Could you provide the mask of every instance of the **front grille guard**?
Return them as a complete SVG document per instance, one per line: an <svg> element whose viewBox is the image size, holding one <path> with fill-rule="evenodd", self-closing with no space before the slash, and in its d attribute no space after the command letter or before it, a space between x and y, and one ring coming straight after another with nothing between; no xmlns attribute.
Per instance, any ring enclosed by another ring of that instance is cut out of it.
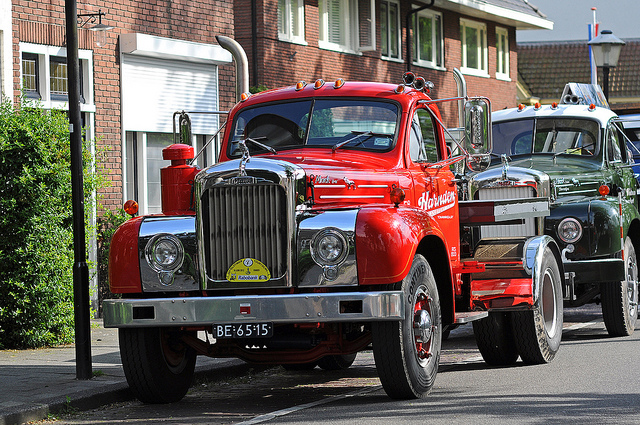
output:
<svg viewBox="0 0 640 425"><path fill-rule="evenodd" d="M202 289L247 288L266 288L291 287L295 277L296 229L296 211L305 207L299 202L305 198L305 173L300 167L287 162L253 157L245 166L246 176L239 174L240 161L236 160L214 165L200 173L195 179L198 250ZM227 274L233 265L246 258L257 260L266 266L270 273L270 278L253 281L231 282L227 280Z"/></svg>

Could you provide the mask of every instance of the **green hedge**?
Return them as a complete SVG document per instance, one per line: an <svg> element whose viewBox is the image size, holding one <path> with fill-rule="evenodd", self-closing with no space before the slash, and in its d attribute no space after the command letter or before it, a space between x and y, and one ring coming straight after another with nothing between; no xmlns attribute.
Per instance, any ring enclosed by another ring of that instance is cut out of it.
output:
<svg viewBox="0 0 640 425"><path fill-rule="evenodd" d="M22 98L22 106L14 107L6 98L0 105L0 349L15 348L29 348L69 343L73 341L74 330L72 269L73 263L73 246L69 127L65 111L46 111ZM85 172L85 193L90 192L97 182Z"/></svg>

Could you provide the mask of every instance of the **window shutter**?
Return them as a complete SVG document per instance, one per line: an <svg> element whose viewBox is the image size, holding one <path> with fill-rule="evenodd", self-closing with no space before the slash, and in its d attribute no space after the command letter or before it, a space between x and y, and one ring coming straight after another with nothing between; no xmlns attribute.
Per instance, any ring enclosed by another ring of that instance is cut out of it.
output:
<svg viewBox="0 0 640 425"><path fill-rule="evenodd" d="M356 0L358 7L358 19L359 51L372 51L376 50L375 13L375 0Z"/></svg>

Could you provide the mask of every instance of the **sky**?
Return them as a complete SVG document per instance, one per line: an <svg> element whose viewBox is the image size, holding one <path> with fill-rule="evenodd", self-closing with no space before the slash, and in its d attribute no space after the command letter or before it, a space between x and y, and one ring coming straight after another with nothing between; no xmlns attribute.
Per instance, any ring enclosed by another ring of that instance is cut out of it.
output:
<svg viewBox="0 0 640 425"><path fill-rule="evenodd" d="M534 5L554 23L554 30L523 30L517 31L517 42L551 41L588 40L588 32L587 25L593 22L593 16L592 7L597 7L596 15L600 30L607 29L612 31L614 35L621 39L630 38L640 38L640 0L528 0L530 4Z"/></svg>

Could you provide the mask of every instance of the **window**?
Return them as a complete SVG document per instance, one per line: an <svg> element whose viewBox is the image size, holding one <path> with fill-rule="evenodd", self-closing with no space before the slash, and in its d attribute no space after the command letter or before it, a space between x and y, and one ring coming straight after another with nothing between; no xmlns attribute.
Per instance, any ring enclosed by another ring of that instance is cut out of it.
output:
<svg viewBox="0 0 640 425"><path fill-rule="evenodd" d="M421 66L440 68L444 68L443 52L442 17L440 14L429 10L425 10L417 13L414 23L413 39L414 63Z"/></svg>
<svg viewBox="0 0 640 425"><path fill-rule="evenodd" d="M50 57L50 76L49 80L50 86L50 94L52 99L59 100L68 100L68 78L66 58L58 57Z"/></svg>
<svg viewBox="0 0 640 425"><path fill-rule="evenodd" d="M355 53L364 51L375 50L375 13L374 8L375 0L319 0L320 28L319 47L349 53Z"/></svg>
<svg viewBox="0 0 640 425"><path fill-rule="evenodd" d="M24 53L22 56L22 75L23 89L27 97L40 99L39 79L38 64L38 56L34 54Z"/></svg>
<svg viewBox="0 0 640 425"><path fill-rule="evenodd" d="M169 166L168 161L162 159L162 150L175 142L172 133L141 132L127 131L125 153L128 164L126 168L126 187L127 197L138 200L142 214L150 214L161 213L162 209L161 198L161 192L160 169ZM213 158L219 148L219 140L210 143L197 159L195 164L201 168L205 168L213 163ZM209 140L212 136L200 135L194 135L192 145L196 155Z"/></svg>
<svg viewBox="0 0 640 425"><path fill-rule="evenodd" d="M400 20L399 4L395 1L382 0L380 8L381 46L381 53L383 58L392 59L400 59L400 43L401 39L400 32L401 27Z"/></svg>
<svg viewBox="0 0 640 425"><path fill-rule="evenodd" d="M508 31L507 29L498 27L496 30L496 52L497 56L496 61L496 78L506 80L510 80L509 71L509 46Z"/></svg>
<svg viewBox="0 0 640 425"><path fill-rule="evenodd" d="M68 109L68 88L66 49L54 46L39 45L28 43L20 43L21 57L21 76L22 88L28 97L40 99L42 103L42 107L46 109ZM92 52L88 50L79 50L80 94L81 112L95 113L95 107L93 103L92 70Z"/></svg>
<svg viewBox="0 0 640 425"><path fill-rule="evenodd" d="M431 114L425 109L418 109L414 115L412 122L410 137L410 156L413 162L428 162L433 163L438 161L439 157L438 148Z"/></svg>
<svg viewBox="0 0 640 425"><path fill-rule="evenodd" d="M461 71L468 74L488 77L487 51L486 30L486 25L481 23L464 19L461 19L461 34L462 62Z"/></svg>
<svg viewBox="0 0 640 425"><path fill-rule="evenodd" d="M304 20L304 0L278 0L278 34L280 40L293 42L297 43L306 44L304 40L305 35L304 30L305 21Z"/></svg>

